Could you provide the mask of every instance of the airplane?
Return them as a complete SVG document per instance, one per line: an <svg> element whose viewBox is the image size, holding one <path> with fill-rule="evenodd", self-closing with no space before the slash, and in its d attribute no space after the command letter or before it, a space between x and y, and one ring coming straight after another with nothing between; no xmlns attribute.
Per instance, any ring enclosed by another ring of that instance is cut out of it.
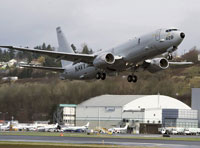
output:
<svg viewBox="0 0 200 148"><path fill-rule="evenodd" d="M128 128L128 124L126 124L126 126L122 128L118 127L108 129L109 132L114 133L119 133L126 132L127 128Z"/></svg>
<svg viewBox="0 0 200 148"><path fill-rule="evenodd" d="M1 125L0 128L1 131L6 131L10 129L10 121L9 123L8 121L6 125Z"/></svg>
<svg viewBox="0 0 200 148"><path fill-rule="evenodd" d="M30 124L23 126L23 130L24 129L28 131L36 131L38 127L37 123L33 124Z"/></svg>
<svg viewBox="0 0 200 148"><path fill-rule="evenodd" d="M89 121L86 125L82 126L59 126L60 130L64 132L84 132L88 129L89 125Z"/></svg>
<svg viewBox="0 0 200 148"><path fill-rule="evenodd" d="M75 53L67 41L60 27L56 27L58 43L59 47L57 51L51 51L34 49L26 48L11 46L0 46L0 48L5 48L31 52L47 55L61 61L62 67L50 67L40 66L22 65L22 67L39 69L50 70L54 71L61 72L60 79L80 80L93 79L98 79L105 80L107 75L112 75L124 71L130 71L130 73L127 77L128 82L137 82L138 79L135 73L141 69L143 70L147 70L152 73L167 69L170 64L178 64L168 61L173 59L172 53L176 50L181 43L185 37L185 33L177 28L166 28L158 29L152 32L133 39L127 42L116 47L112 48L106 50L98 51L92 54L85 54ZM192 62L188 62L182 63L180 61L178 65L193 64ZM162 55L163 53L167 53L167 58L161 57L157 57L158 55Z"/></svg>
<svg viewBox="0 0 200 148"><path fill-rule="evenodd" d="M57 127L58 127L58 123L54 124L52 124L44 126L41 126L36 129L39 131L43 131L47 132L48 131L49 132L56 131Z"/></svg>
<svg viewBox="0 0 200 148"><path fill-rule="evenodd" d="M18 131L27 130L28 125L22 123L18 123L16 124L12 124L12 130Z"/></svg>

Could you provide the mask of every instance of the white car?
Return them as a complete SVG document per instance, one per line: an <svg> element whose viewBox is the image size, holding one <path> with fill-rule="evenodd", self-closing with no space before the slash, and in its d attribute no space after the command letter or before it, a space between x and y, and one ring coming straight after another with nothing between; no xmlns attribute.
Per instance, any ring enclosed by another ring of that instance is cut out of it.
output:
<svg viewBox="0 0 200 148"><path fill-rule="evenodd" d="M185 129L184 132L185 135L190 135L191 134L189 130L190 129Z"/></svg>
<svg viewBox="0 0 200 148"><path fill-rule="evenodd" d="M172 129L171 134L175 135L179 134L178 133L176 129Z"/></svg>

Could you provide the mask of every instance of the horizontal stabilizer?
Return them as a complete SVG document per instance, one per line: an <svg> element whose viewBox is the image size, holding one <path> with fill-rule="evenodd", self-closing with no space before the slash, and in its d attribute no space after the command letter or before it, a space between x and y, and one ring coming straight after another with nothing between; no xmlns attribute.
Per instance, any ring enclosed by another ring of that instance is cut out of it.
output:
<svg viewBox="0 0 200 148"><path fill-rule="evenodd" d="M60 67L49 67L39 66L25 65L20 65L20 67L30 68L37 69L47 70L59 72L64 72L65 69Z"/></svg>

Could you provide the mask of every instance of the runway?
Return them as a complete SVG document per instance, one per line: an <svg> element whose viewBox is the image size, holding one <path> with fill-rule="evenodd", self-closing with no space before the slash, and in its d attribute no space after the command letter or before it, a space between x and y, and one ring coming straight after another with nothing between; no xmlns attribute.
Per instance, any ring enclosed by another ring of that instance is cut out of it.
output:
<svg viewBox="0 0 200 148"><path fill-rule="evenodd" d="M59 143L64 143L83 144L98 144L117 145L136 146L155 147L174 148L199 148L200 146L200 141L183 141L163 140L155 140L139 139L119 138L110 138L90 137L64 137L44 136L24 136L20 135L16 136L10 135L0 135L0 141L13 141L32 142L40 142Z"/></svg>

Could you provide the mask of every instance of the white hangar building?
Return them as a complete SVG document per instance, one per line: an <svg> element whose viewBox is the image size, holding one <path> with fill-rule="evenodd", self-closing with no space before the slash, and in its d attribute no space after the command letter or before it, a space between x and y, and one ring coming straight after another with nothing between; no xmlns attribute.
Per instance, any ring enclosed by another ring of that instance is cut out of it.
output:
<svg viewBox="0 0 200 148"><path fill-rule="evenodd" d="M159 126L160 127L198 127L198 110L192 110L189 106L174 98L166 96L160 95L101 95L103 96L98 96L85 101L80 104L76 106L76 125L83 125L89 121L90 123L90 128L94 128L99 127L109 128L117 126L124 126L127 122L134 133L140 131L146 132L149 130L155 129L156 132Z"/></svg>

